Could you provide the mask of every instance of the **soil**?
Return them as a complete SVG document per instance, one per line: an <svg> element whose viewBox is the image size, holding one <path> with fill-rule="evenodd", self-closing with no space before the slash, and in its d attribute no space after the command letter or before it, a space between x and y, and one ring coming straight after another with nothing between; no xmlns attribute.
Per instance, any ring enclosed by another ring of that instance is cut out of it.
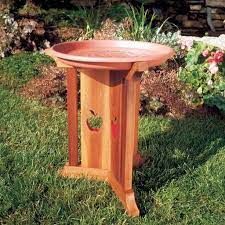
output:
<svg viewBox="0 0 225 225"><path fill-rule="evenodd" d="M99 40L105 40L103 39L107 40L118 39L116 36L116 35L118 24L117 24L113 21L110 19L106 19L101 25L101 29L96 31L94 34L94 39Z"/></svg>
<svg viewBox="0 0 225 225"><path fill-rule="evenodd" d="M67 27L59 27L61 28L57 28L57 35L60 40L60 42L65 41L77 40L81 39L84 35L84 30L80 29L81 28Z"/></svg>
<svg viewBox="0 0 225 225"><path fill-rule="evenodd" d="M44 104L50 106L58 107L62 108L66 108L66 97L67 91L66 93L65 71L63 70L53 66L46 66L42 68L42 72L40 77L30 80L19 92L21 95L26 97L30 99L35 99L40 101Z"/></svg>

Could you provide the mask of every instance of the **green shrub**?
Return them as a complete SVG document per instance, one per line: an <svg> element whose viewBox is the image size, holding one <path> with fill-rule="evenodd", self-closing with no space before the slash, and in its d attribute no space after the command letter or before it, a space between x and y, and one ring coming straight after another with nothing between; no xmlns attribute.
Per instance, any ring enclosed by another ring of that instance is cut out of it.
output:
<svg viewBox="0 0 225 225"><path fill-rule="evenodd" d="M96 8L91 8L80 7L77 9L73 9L69 10L65 9L56 9L42 10L42 12L41 16L47 25L52 25L60 27L76 27L84 29L85 33L84 38L85 39L93 38L94 31L99 28L103 19L103 13L101 13L100 7Z"/></svg>
<svg viewBox="0 0 225 225"><path fill-rule="evenodd" d="M12 52L12 43L15 47L15 42L17 42L18 44L19 38L19 34L18 23L15 21L14 16L11 15L7 9L6 11L0 12L0 38L0 60L3 56L4 57Z"/></svg>
<svg viewBox="0 0 225 225"><path fill-rule="evenodd" d="M124 4L118 3L120 4L114 4L110 7L108 8L107 13L107 17L110 18L115 21L118 22L122 21L127 15L126 10L126 5Z"/></svg>
<svg viewBox="0 0 225 225"><path fill-rule="evenodd" d="M225 112L225 63L224 52L214 47L201 42L195 42L194 44L187 54L185 60L185 67L179 71L179 76L180 80L187 84L197 95L193 96L197 96L191 100L200 104L204 103L211 106L215 106L221 110Z"/></svg>
<svg viewBox="0 0 225 225"><path fill-rule="evenodd" d="M80 7L77 15L78 17L78 23L84 28L85 32L84 39L89 39L93 38L94 33L100 26L103 19L103 13L102 13L100 8L95 8L91 7L91 8Z"/></svg>
<svg viewBox="0 0 225 225"><path fill-rule="evenodd" d="M34 77L38 76L40 74L42 66L54 62L49 57L43 54L37 53L30 53L26 52L24 53L16 54L6 58L0 60L0 84L1 84L8 87L14 88L19 87L27 82Z"/></svg>
<svg viewBox="0 0 225 225"><path fill-rule="evenodd" d="M76 26L77 24L77 10L73 10L61 9L52 8L48 10L44 10L42 9L41 13L41 17L44 21L46 25L52 25L61 27L62 26L70 27L71 26Z"/></svg>

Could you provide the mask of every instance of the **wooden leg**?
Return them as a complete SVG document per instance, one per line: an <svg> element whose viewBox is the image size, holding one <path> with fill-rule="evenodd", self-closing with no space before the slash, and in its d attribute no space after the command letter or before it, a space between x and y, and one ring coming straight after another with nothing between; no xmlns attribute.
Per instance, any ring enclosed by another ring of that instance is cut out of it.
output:
<svg viewBox="0 0 225 225"><path fill-rule="evenodd" d="M115 177L112 173L109 173L108 177L108 181L111 187L123 205L126 210L127 214L130 216L134 217L139 216L140 213L135 200L135 196L133 190L131 189L127 191L125 191L123 186Z"/></svg>
<svg viewBox="0 0 225 225"><path fill-rule="evenodd" d="M137 129L138 116L139 86L138 84L139 80L125 80L126 74L127 76L127 71L111 71L110 83L111 89L110 101L111 125L112 130L109 136L111 139L111 155L112 159L111 164L111 169L108 181L119 199L130 216L139 216L139 210L136 203L134 193L132 187L133 154L134 155L137 143L137 138L136 136L138 132Z"/></svg>
<svg viewBox="0 0 225 225"><path fill-rule="evenodd" d="M78 102L77 98L78 94L77 85L77 72L75 68L67 68L67 101L68 121L68 128L69 144L68 142L69 148L69 166L74 166L78 165L78 106Z"/></svg>
<svg viewBox="0 0 225 225"><path fill-rule="evenodd" d="M134 167L140 167L144 162L144 160L138 150L138 125L139 117L140 101L140 78L142 74L137 72L135 75L134 80L134 92L136 93L135 96L136 99L135 100L136 104L135 109L135 119L134 123L135 130L134 128L135 133L134 137L135 143L134 156L133 154L134 158L133 161L135 162L133 163Z"/></svg>
<svg viewBox="0 0 225 225"><path fill-rule="evenodd" d="M139 88L140 76L136 74L129 80L124 79L123 90L123 98L122 121L122 150L123 148L122 157L122 162L121 160L122 166L122 183L125 194L125 198L126 208L128 210L128 214L132 216L139 216L139 210L136 204L134 194L132 187L132 174L134 163L134 155L136 155L137 147L138 122L139 100Z"/></svg>

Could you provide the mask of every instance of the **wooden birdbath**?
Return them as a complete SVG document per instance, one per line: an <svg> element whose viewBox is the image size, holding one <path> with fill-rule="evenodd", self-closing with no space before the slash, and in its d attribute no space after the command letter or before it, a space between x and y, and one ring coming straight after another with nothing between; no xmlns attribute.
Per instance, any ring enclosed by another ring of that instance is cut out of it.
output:
<svg viewBox="0 0 225 225"><path fill-rule="evenodd" d="M141 164L142 159L138 151L138 121L139 107L140 79L142 72L147 70L151 67L160 65L173 56L174 52L171 48L162 45L142 42L124 41L105 41L89 40L91 41L69 42L57 44L46 52L54 58L58 66L67 68L67 85L68 91L67 95L69 142L69 161L60 172L62 176L73 178L84 176L90 178L95 178L108 182L124 206L127 212L131 216L138 216L139 212L132 187L132 171L134 166ZM79 162L78 143L78 102L77 71L80 72L81 132L81 156L80 154L81 162Z"/></svg>

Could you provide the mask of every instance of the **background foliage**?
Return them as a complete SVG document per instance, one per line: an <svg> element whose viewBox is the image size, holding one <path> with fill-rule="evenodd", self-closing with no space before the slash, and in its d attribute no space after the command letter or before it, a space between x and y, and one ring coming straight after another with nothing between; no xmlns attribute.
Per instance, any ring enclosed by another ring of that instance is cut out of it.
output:
<svg viewBox="0 0 225 225"><path fill-rule="evenodd" d="M179 75L180 80L187 84L196 94L193 95L192 101L207 104L211 106L215 106L219 109L225 112L225 61L224 52L214 47L201 42L196 42L188 52L185 58L185 63L184 68L181 68ZM215 67L216 71L214 71L210 68L213 66ZM217 55L220 57L218 59Z"/></svg>

